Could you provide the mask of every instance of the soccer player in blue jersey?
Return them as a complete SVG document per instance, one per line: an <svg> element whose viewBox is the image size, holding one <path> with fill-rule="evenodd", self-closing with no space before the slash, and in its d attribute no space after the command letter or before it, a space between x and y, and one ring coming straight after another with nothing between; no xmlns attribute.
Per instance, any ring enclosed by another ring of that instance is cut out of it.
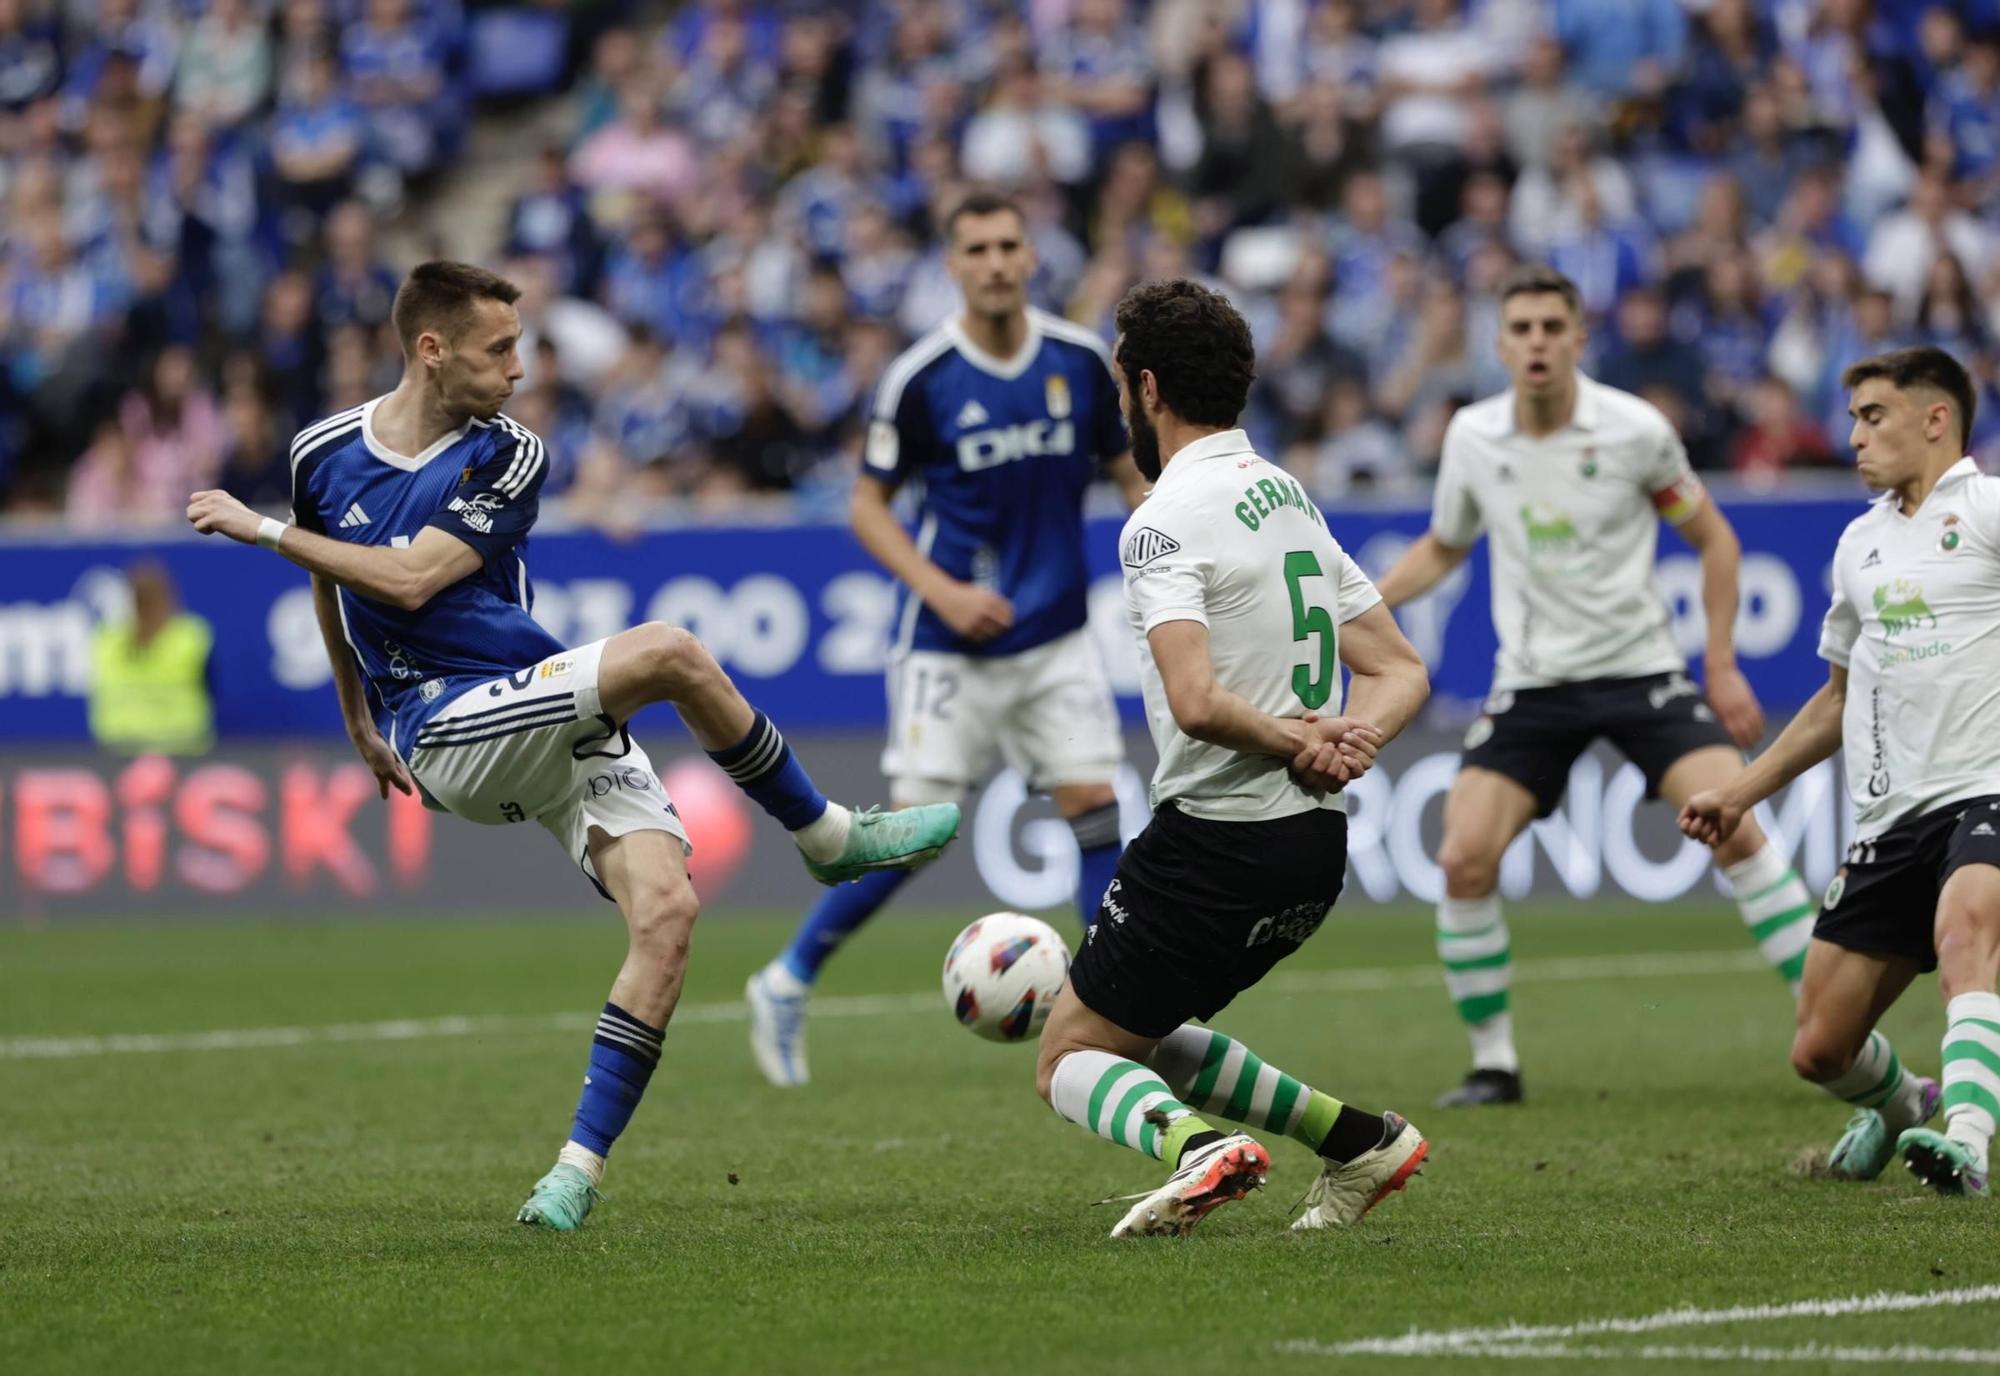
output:
<svg viewBox="0 0 2000 1376"><path fill-rule="evenodd" d="M891 813L851 811L822 797L771 721L751 708L695 636L655 622L568 650L533 621L525 549L548 462L540 439L500 413L521 374L516 287L473 265L433 261L413 270L392 307L406 369L395 391L301 431L292 446L294 523L261 518L222 491L194 493L187 514L197 530L267 547L308 570L348 734L386 796L392 787L475 822L501 825L533 820L545 826L626 919L630 947L599 1020L570 1137L517 1216L521 1222L568 1231L580 1225L596 1200L606 1156L645 1091L682 985L697 900L688 878L686 832L646 755L624 724L648 703L672 702L696 740L739 786L792 833L813 876L830 885L925 862L951 840L959 821L953 804Z"/></svg>
<svg viewBox="0 0 2000 1376"><path fill-rule="evenodd" d="M1113 782L1123 754L1115 700L1085 627L1088 585L1082 518L1084 494L1099 475L1111 475L1135 505L1146 486L1132 463L1107 348L1091 331L1027 305L1036 259L1021 209L1002 195L977 191L954 208L945 225L948 268L964 294L965 309L892 361L879 386L850 520L858 539L906 589L888 675L890 722L883 766L897 808L959 800L989 773L997 752L1051 798L1074 832L1082 858L1076 900L1086 925L1093 920L1118 862L1121 829ZM821 899L783 953L748 982L753 1057L768 1079L783 1087L807 1082L803 1019L808 995L823 962L899 888L905 874L882 872ZM914 539L891 509L892 495L906 482L921 485L920 517Z"/></svg>

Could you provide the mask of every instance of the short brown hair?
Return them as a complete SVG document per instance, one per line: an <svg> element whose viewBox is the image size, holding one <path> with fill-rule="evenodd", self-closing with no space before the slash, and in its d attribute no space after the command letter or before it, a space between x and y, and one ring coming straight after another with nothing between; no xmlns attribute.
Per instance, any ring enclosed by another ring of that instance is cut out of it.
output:
<svg viewBox="0 0 2000 1376"><path fill-rule="evenodd" d="M1243 317L1225 296L1187 278L1146 282L1128 289L1115 310L1116 328L1120 335L1116 360L1124 372L1129 391L1137 395L1143 369L1155 373L1161 403L1178 418L1195 424L1220 427L1233 426L1244 408L1255 373L1255 354L1251 333Z"/></svg>
<svg viewBox="0 0 2000 1376"><path fill-rule="evenodd" d="M1893 350L1861 360L1847 367L1842 376L1842 385L1851 391L1863 382L1880 378L1902 391L1917 386L1927 386L1943 392L1957 410L1960 426L1960 453L1969 451L1976 403L1974 388L1966 369L1945 350L1926 345Z"/></svg>
<svg viewBox="0 0 2000 1376"><path fill-rule="evenodd" d="M485 298L512 305L521 295L519 288L496 274L474 265L446 260L434 260L420 264L411 271L398 290L392 308L392 319L406 355L413 353L418 335L427 329L435 331L452 340L468 324L474 302Z"/></svg>
<svg viewBox="0 0 2000 1376"><path fill-rule="evenodd" d="M1503 277L1499 286L1499 299L1502 304L1516 295L1531 294L1555 294L1562 297L1573 315L1581 317L1583 313L1581 294L1575 283L1564 274L1549 265L1534 263L1522 263L1513 268Z"/></svg>
<svg viewBox="0 0 2000 1376"><path fill-rule="evenodd" d="M1008 194L991 188L981 188L972 191L956 203L946 216L943 227L946 243L953 243L957 222L967 216L982 216L1009 211L1026 227L1026 216L1019 203Z"/></svg>

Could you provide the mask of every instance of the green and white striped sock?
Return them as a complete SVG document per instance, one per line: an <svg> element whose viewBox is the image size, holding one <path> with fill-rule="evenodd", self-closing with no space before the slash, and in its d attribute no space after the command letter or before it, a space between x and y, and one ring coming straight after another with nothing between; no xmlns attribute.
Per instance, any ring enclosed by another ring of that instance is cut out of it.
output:
<svg viewBox="0 0 2000 1376"><path fill-rule="evenodd" d="M1221 1032L1185 1024L1162 1039L1149 1063L1178 1097L1195 1108L1259 1129L1282 1133L1318 1152L1340 1114L1342 1101L1318 1091L1264 1062L1243 1044Z"/></svg>
<svg viewBox="0 0 2000 1376"><path fill-rule="evenodd" d="M1803 882L1771 840L1757 854L1724 869L1744 922L1770 965L1785 979L1796 998L1819 905Z"/></svg>
<svg viewBox="0 0 2000 1376"><path fill-rule="evenodd" d="M1879 1110L1891 1132L1899 1132L1922 1122L1922 1081L1904 1068L1890 1041L1878 1031L1872 1032L1848 1073L1820 1085L1825 1092L1858 1107Z"/></svg>
<svg viewBox="0 0 2000 1376"><path fill-rule="evenodd" d="M1987 1162L1990 1142L2000 1118L2000 993L1976 992L1956 995L1946 1004L1947 1028L1943 1038L1942 1099L1947 1137L1972 1148L1982 1166Z"/></svg>
<svg viewBox="0 0 2000 1376"><path fill-rule="evenodd" d="M1520 1062L1514 1043L1509 1002L1512 971L1510 938L1497 892L1475 899L1442 898L1437 907L1436 945L1449 993L1470 1035L1475 1068L1518 1072Z"/></svg>
<svg viewBox="0 0 2000 1376"><path fill-rule="evenodd" d="M1085 1127L1114 1142L1171 1164L1178 1161L1181 1147L1193 1134L1212 1129L1176 1098L1157 1074L1141 1063L1099 1051L1085 1050L1068 1053L1057 1065L1051 1084L1050 1103L1061 1118Z"/></svg>

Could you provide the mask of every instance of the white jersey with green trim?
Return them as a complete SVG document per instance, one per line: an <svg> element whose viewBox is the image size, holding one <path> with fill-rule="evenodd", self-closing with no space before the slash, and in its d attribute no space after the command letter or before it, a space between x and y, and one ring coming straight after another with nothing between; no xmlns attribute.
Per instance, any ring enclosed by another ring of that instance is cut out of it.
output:
<svg viewBox="0 0 2000 1376"><path fill-rule="evenodd" d="M1215 821L1271 820L1318 808L1345 810L1341 794L1318 795L1294 783L1286 760L1240 753L1184 735L1174 720L1147 636L1154 627L1181 619L1206 625L1216 682L1273 716L1339 715L1343 699L1337 628L1380 602L1380 594L1327 530L1323 516L1295 481L1256 454L1241 429L1205 436L1172 455L1147 499L1129 517L1119 544L1130 621L1138 637L1144 702L1159 761L1151 789L1154 809L1171 801L1187 814Z"/></svg>
<svg viewBox="0 0 2000 1376"><path fill-rule="evenodd" d="M1512 390L1460 409L1447 428L1435 490L1431 531L1444 545L1464 549L1484 530L1490 537L1491 605L1498 645L1493 682L1494 691L1682 671L1686 667L1653 577L1659 520L1679 526L1698 512L1705 496L1674 427L1651 403L1578 374L1573 418L1562 430L1535 438L1518 431Z"/></svg>
<svg viewBox="0 0 2000 1376"><path fill-rule="evenodd" d="M1848 526L1835 549L1831 603L1823 624L1818 654L1850 674L1842 725L1846 780L1856 817L1856 839L1866 841L1902 822L1968 798L2000 793L2000 479L1983 475L1967 457L1948 469L1919 508L1905 515L1893 494L1884 494Z"/></svg>

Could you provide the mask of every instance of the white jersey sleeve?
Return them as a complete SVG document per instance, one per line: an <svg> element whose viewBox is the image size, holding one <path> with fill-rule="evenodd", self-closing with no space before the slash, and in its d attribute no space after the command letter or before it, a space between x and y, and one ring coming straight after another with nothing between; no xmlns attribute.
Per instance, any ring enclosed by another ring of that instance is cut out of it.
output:
<svg viewBox="0 0 2000 1376"><path fill-rule="evenodd" d="M1338 624L1345 624L1364 613L1382 601L1382 596L1367 575L1335 540L1339 565L1335 578L1337 588Z"/></svg>
<svg viewBox="0 0 2000 1376"><path fill-rule="evenodd" d="M1705 488L1691 466L1681 436L1664 415L1658 415L1658 434L1644 462L1642 479L1659 518L1678 528L1699 511L1705 500Z"/></svg>
<svg viewBox="0 0 2000 1376"><path fill-rule="evenodd" d="M1861 633L1861 618L1847 594L1842 573L1841 550L1837 549L1834 565L1832 599L1822 623L1818 652L1820 658L1844 670L1849 666L1853 649Z"/></svg>
<svg viewBox="0 0 2000 1376"><path fill-rule="evenodd" d="M1132 514L1120 543L1121 565L1129 605L1142 635L1161 624L1182 619L1209 625L1208 602L1216 562L1202 523L1163 503L1150 500Z"/></svg>
<svg viewBox="0 0 2000 1376"><path fill-rule="evenodd" d="M1454 549L1468 548L1476 541L1484 524L1472 485L1469 465L1476 461L1462 443L1463 430L1454 422L1447 430L1443 442L1438 475L1435 483L1430 531L1442 543Z"/></svg>

